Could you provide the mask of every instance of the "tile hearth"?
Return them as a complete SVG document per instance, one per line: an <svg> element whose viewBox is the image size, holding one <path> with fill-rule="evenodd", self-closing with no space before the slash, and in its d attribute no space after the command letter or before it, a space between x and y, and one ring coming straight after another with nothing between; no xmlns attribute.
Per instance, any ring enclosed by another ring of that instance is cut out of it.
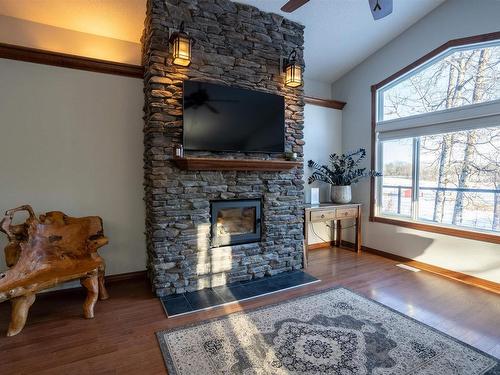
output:
<svg viewBox="0 0 500 375"><path fill-rule="evenodd" d="M171 295L160 298L160 300L168 317L194 312L200 310L213 308L225 304L232 303L265 295L288 289L302 286L320 281L320 280L302 271L292 271L273 276L260 279L240 282L177 295Z"/></svg>

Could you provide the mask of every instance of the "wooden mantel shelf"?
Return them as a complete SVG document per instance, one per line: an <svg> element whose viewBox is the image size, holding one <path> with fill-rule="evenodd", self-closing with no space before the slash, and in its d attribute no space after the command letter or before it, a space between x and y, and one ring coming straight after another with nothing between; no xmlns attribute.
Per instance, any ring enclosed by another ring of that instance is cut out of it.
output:
<svg viewBox="0 0 500 375"><path fill-rule="evenodd" d="M224 171L283 171L298 167L302 167L302 161L291 161L272 159L267 160L251 159L236 159L206 158L184 157L182 158L175 158L171 161L179 168L185 170L201 170Z"/></svg>

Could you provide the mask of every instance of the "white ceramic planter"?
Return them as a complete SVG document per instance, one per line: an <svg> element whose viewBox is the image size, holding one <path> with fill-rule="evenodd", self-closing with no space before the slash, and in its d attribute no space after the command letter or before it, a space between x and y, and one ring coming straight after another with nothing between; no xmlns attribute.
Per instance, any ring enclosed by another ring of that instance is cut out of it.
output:
<svg viewBox="0 0 500 375"><path fill-rule="evenodd" d="M333 203L346 204L351 202L352 198L351 186L349 185L347 186L331 186L331 199Z"/></svg>

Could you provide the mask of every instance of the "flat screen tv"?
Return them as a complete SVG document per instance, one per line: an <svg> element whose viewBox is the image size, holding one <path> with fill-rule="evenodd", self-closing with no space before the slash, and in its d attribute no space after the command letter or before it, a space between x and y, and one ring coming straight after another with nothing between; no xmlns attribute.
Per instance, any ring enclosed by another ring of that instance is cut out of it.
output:
<svg viewBox="0 0 500 375"><path fill-rule="evenodd" d="M191 81L185 81L183 93L183 142L185 150L280 153L284 151L284 96L208 83Z"/></svg>

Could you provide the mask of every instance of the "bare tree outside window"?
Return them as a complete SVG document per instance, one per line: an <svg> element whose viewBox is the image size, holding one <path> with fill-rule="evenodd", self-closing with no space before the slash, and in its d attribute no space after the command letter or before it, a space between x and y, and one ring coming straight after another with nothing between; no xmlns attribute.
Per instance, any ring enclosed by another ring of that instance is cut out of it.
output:
<svg viewBox="0 0 500 375"><path fill-rule="evenodd" d="M453 108L500 99L500 46L489 47L455 52L413 73L382 92L381 97L383 104L382 120L388 120Z"/></svg>

